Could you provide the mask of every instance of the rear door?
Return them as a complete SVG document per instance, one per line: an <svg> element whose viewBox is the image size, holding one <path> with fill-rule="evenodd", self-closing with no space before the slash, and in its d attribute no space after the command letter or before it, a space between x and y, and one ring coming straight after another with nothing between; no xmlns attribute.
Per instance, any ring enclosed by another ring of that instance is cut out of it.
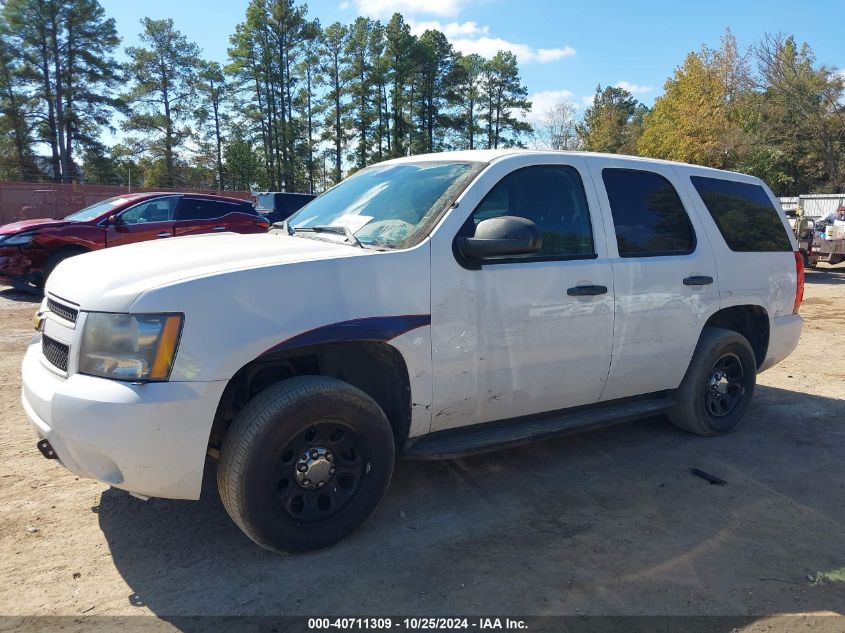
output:
<svg viewBox="0 0 845 633"><path fill-rule="evenodd" d="M117 224L106 226L106 246L109 247L149 240L173 237L173 219L179 196L162 196L162 197L145 200L117 214Z"/></svg>
<svg viewBox="0 0 845 633"><path fill-rule="evenodd" d="M611 368L600 400L604 401L677 388L685 373L704 324L709 316L718 309L719 295L716 265L707 234L688 200L681 199L684 190L672 165L650 164L642 168L628 161L609 159L593 163L593 177L598 185L608 240L616 298Z"/></svg>
<svg viewBox="0 0 845 633"><path fill-rule="evenodd" d="M228 231L242 233L249 233L262 232L267 228L266 220L254 213L250 205L222 200L184 196L179 205L174 226L174 234L178 236Z"/></svg>
<svg viewBox="0 0 845 633"><path fill-rule="evenodd" d="M738 174L708 172L702 169L693 169L686 175L685 182L692 200L697 204L711 240L721 276L721 308L736 305L755 305L764 306L770 319L792 314L797 283L797 277L794 253L797 244L783 212L776 200L759 179Z"/></svg>

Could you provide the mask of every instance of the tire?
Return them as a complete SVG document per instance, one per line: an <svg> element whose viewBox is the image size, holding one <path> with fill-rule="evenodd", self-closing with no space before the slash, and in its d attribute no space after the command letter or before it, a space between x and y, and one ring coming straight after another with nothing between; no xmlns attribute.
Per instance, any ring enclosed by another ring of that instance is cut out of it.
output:
<svg viewBox="0 0 845 633"><path fill-rule="evenodd" d="M367 394L341 380L319 376L302 376L280 382L261 392L240 411L224 439L217 473L218 489L224 506L232 519L251 540L270 551L294 553L326 547L340 541L363 524L383 498L392 475L395 453L393 433L384 412Z"/></svg>
<svg viewBox="0 0 845 633"><path fill-rule="evenodd" d="M668 415L674 425L683 430L703 436L715 436L735 432L743 422L755 388L757 367L754 353L746 338L735 331L707 326L703 331L687 371L676 393L674 406ZM717 382L717 371L721 376Z"/></svg>
<svg viewBox="0 0 845 633"><path fill-rule="evenodd" d="M80 254L85 251L73 250L60 250L50 255L47 259L42 270L40 286L43 289L50 275L56 267L64 260Z"/></svg>

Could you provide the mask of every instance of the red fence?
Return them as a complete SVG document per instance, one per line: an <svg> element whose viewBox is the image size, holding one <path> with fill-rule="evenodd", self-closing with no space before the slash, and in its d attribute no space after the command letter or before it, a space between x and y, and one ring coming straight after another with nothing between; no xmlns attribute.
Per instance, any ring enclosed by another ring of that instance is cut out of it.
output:
<svg viewBox="0 0 845 633"><path fill-rule="evenodd" d="M14 182L0 182L0 225L21 219L28 219L48 217L53 218L61 218L85 207L105 199L127 193L127 187L94 185ZM239 191L224 191L193 189L180 189L174 191L193 193L216 194L248 200L251 192ZM131 192L169 191L161 188L140 188L132 187Z"/></svg>

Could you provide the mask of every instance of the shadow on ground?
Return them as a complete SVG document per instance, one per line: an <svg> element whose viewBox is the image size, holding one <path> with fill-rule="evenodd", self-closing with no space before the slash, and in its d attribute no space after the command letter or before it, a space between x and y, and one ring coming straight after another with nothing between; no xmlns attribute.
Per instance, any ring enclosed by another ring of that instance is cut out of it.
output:
<svg viewBox="0 0 845 633"><path fill-rule="evenodd" d="M0 298L6 299L12 301L28 303L40 303L42 299L42 294L28 291L20 290L10 287L5 287L0 290Z"/></svg>
<svg viewBox="0 0 845 633"><path fill-rule="evenodd" d="M706 439L683 434L663 417L452 462L400 462L386 500L362 530L334 548L301 556L275 556L254 545L231 523L216 494L213 463L208 468L201 502L153 501L142 503L115 489L103 493L98 515L117 569L135 592L126 599L165 617L182 615L295 614L708 614L757 615L845 609L845 585L810 581L817 573L844 567L845 481L845 402L760 386L746 427L732 436ZM692 466L726 479L726 486L711 485L689 473Z"/></svg>

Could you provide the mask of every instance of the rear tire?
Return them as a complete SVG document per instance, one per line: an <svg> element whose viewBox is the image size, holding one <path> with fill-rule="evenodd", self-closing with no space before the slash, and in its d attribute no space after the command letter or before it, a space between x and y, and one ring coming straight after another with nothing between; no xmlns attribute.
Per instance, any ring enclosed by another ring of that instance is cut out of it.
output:
<svg viewBox="0 0 845 633"><path fill-rule="evenodd" d="M753 350L746 338L735 331L712 327L705 327L685 376L676 393L674 406L668 415L674 425L683 430L703 436L722 435L736 431L742 424L756 385L756 362Z"/></svg>
<svg viewBox="0 0 845 633"><path fill-rule="evenodd" d="M283 381L268 388L251 400L237 416L223 442L217 476L220 495L227 512L244 533L258 545L275 552L300 552L325 547L341 540L365 522L383 498L392 475L395 455L394 439L389 422L380 407L364 392L338 379L319 376L303 376Z"/></svg>

